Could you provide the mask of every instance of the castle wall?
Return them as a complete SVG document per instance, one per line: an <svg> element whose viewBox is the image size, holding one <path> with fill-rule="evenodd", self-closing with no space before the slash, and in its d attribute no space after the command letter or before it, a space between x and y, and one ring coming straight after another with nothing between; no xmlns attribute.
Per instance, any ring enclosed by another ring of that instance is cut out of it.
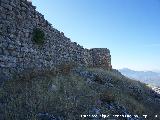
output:
<svg viewBox="0 0 160 120"><path fill-rule="evenodd" d="M108 49L93 49L89 50L84 48L76 43L71 41L69 38L65 37L63 33L52 27L52 25L46 20L45 20L43 15L35 10L37 8L25 0L0 0L0 80L7 79L11 79L13 75L20 73L26 70L51 70L60 64L69 62L73 62L80 65L93 66L105 66L106 68L111 67L111 63L110 54ZM40 46L36 44L32 41L33 33L33 28L40 28L45 34L45 40L44 44ZM98 61L102 61L101 65ZM106 64L104 61L102 60L106 60ZM97 55L100 54L100 56Z"/></svg>
<svg viewBox="0 0 160 120"><path fill-rule="evenodd" d="M105 48L92 48L94 49L90 49L90 53L92 57L93 64L91 65L94 67L99 67L111 69L112 68L111 61L111 57L109 49Z"/></svg>

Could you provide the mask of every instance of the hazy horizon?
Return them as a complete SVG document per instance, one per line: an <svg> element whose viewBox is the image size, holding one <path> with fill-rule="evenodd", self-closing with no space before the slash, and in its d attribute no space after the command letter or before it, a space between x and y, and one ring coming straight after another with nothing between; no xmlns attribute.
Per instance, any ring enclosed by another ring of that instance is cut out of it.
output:
<svg viewBox="0 0 160 120"><path fill-rule="evenodd" d="M34 6L36 6L38 11L42 13L45 17L53 26L55 28L63 32L68 37L72 40L85 47L86 48L106 48L110 49L112 58L112 64L113 68L117 69L122 68L129 68L135 70L141 70L160 71L160 55L159 57L160 49L160 1L158 0L122 0L121 1L117 0L44 0L46 1L38 0L32 0Z"/></svg>
<svg viewBox="0 0 160 120"><path fill-rule="evenodd" d="M151 72L149 71L153 72L160 73L160 70L138 70L129 68L123 67L125 68L118 68L118 70L128 69L133 71L142 72L142 71L145 72Z"/></svg>

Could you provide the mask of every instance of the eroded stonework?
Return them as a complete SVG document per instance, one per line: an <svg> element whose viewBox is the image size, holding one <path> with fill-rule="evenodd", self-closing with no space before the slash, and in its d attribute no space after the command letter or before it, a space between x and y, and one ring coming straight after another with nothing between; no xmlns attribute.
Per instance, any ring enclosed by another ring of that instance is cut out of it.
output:
<svg viewBox="0 0 160 120"><path fill-rule="evenodd" d="M81 46L74 42L71 42L70 38L65 37L64 33L57 30L57 29L53 28L51 24L46 20L45 20L43 15L35 10L36 8L32 3L25 0L0 0L0 80L11 79L13 75L17 75L21 73L26 70L51 70L57 66L63 63L75 63L81 65L97 67L103 67L111 69L111 59L110 52L107 48L103 48L85 49ZM45 43L41 46L36 44L32 41L33 29L35 28L40 28L45 34Z"/></svg>

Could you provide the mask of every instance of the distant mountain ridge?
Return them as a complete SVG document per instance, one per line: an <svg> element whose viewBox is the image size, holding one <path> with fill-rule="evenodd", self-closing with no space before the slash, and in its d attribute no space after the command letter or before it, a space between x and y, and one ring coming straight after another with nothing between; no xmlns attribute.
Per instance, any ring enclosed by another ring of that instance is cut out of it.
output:
<svg viewBox="0 0 160 120"><path fill-rule="evenodd" d="M124 75L132 79L135 79L145 83L150 84L156 86L160 86L160 72L146 71L137 71L126 68L122 68L124 69L119 69L120 72Z"/></svg>

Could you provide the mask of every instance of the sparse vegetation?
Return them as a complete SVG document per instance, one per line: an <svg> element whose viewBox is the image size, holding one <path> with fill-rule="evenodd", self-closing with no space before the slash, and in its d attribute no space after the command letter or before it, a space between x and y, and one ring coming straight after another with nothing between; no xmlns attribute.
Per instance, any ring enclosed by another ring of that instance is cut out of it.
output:
<svg viewBox="0 0 160 120"><path fill-rule="evenodd" d="M34 29L33 30L33 36L32 40L37 44L42 45L44 42L45 37L44 39L45 35L44 33L40 28L36 28Z"/></svg>
<svg viewBox="0 0 160 120"><path fill-rule="evenodd" d="M104 91L104 93L101 93L100 98L101 101L104 102L113 103L115 101L115 97L112 91Z"/></svg>
<svg viewBox="0 0 160 120"><path fill-rule="evenodd" d="M32 120L39 119L38 117L39 113L46 113L55 117L62 117L66 120L83 119L79 117L82 114L89 114L93 107L94 108L101 109L101 113L106 114L119 114L115 109L106 109L105 104L108 103L108 104L115 103L126 108L130 113L135 114L140 114L138 115L147 114L153 115L158 114L158 108L156 103L148 103L147 98L154 99L146 92L149 88L144 84L136 82L115 74L110 71L106 71L102 69L86 68L85 70L96 73L97 77L93 81L92 85L88 85L85 78L76 74L75 74L70 70L74 68L73 66L66 65L63 71L63 67L61 66L59 74L47 74L28 79L19 79L7 81L1 86L0 91L0 111L1 117L8 120L12 120L27 119ZM130 94L134 92L130 88L130 86L139 86L139 89L141 89L141 100L137 99L136 92L134 95ZM113 86L108 88L104 82L104 81L108 84L109 81ZM112 77L110 81L104 80L106 76Z"/></svg>

